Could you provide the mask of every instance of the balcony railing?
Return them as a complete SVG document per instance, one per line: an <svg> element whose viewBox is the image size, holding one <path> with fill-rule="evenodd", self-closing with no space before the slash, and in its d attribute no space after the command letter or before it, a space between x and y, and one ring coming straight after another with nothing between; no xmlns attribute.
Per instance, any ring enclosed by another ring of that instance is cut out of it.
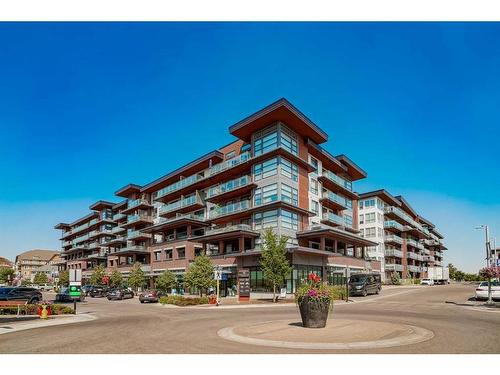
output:
<svg viewBox="0 0 500 375"><path fill-rule="evenodd" d="M403 258L403 252L399 250L393 249L386 249L385 252L385 256L390 257L392 256L393 257Z"/></svg>
<svg viewBox="0 0 500 375"><path fill-rule="evenodd" d="M422 255L411 252L407 252L407 258L408 258L416 260L421 261L423 260L423 256Z"/></svg>
<svg viewBox="0 0 500 375"><path fill-rule="evenodd" d="M113 215L113 220L118 221L116 220L120 220L126 217L126 214L120 213L116 213L118 214Z"/></svg>
<svg viewBox="0 0 500 375"><path fill-rule="evenodd" d="M144 199L135 199L137 200L128 201L127 208L129 209L142 205L148 205L149 207L150 203L146 200Z"/></svg>
<svg viewBox="0 0 500 375"><path fill-rule="evenodd" d="M120 249L115 250L118 252L119 251L146 251L146 246L140 245L131 245Z"/></svg>
<svg viewBox="0 0 500 375"><path fill-rule="evenodd" d="M249 231L253 231L252 226L245 224L239 224L235 225L232 225L223 227L207 228L205 232L205 235L212 235L216 234L229 232L241 230Z"/></svg>
<svg viewBox="0 0 500 375"><path fill-rule="evenodd" d="M156 193L156 198L160 198L171 193L193 184L204 178L205 177L199 174L196 174L183 179L182 179L177 182L170 185L160 190Z"/></svg>
<svg viewBox="0 0 500 375"><path fill-rule="evenodd" d="M394 228L400 231L403 231L404 227L399 223L393 220L389 220L384 222L384 228Z"/></svg>
<svg viewBox="0 0 500 375"><path fill-rule="evenodd" d="M432 262L436 261L435 260L435 257L434 256L426 255L427 256L423 256L423 261Z"/></svg>
<svg viewBox="0 0 500 375"><path fill-rule="evenodd" d="M386 214L389 213L393 213L395 214L404 220L409 223L414 223L414 220L409 215L399 208L397 207L390 206L385 208L384 211Z"/></svg>
<svg viewBox="0 0 500 375"><path fill-rule="evenodd" d="M403 265L399 264L390 263L386 263L384 267L386 271L402 271L404 270Z"/></svg>
<svg viewBox="0 0 500 375"><path fill-rule="evenodd" d="M224 216L243 211L249 209L250 205L250 200L245 200L238 202L234 203L224 206L218 207L215 209L209 212L209 218L212 219Z"/></svg>
<svg viewBox="0 0 500 375"><path fill-rule="evenodd" d="M210 198L235 190L241 187L246 186L251 183L251 176L244 176L239 178L238 178L210 188L208 191L207 197Z"/></svg>
<svg viewBox="0 0 500 375"><path fill-rule="evenodd" d="M394 242L400 244L404 243L403 242L403 239L400 237L396 235L389 235L385 236L385 242Z"/></svg>
<svg viewBox="0 0 500 375"><path fill-rule="evenodd" d="M215 165L210 168L209 171L209 175L212 176L219 173L232 168L247 161L251 159L251 156L249 152L247 152L231 159Z"/></svg>
<svg viewBox="0 0 500 375"><path fill-rule="evenodd" d="M322 193L322 197L325 199L327 199L340 205L343 207L347 207L348 205L348 200L345 198L328 190L327 190Z"/></svg>
<svg viewBox="0 0 500 375"><path fill-rule="evenodd" d="M411 239L406 239L406 240L407 245L414 246L412 247L417 247L418 243L415 240Z"/></svg>
<svg viewBox="0 0 500 375"><path fill-rule="evenodd" d="M407 268L408 271L413 272L422 272L422 271L421 267L418 266L408 265Z"/></svg>
<svg viewBox="0 0 500 375"><path fill-rule="evenodd" d="M187 207L191 206L195 204L203 204L203 202L198 194L196 194L189 197L180 200L173 203L167 204L160 208L160 214L171 212Z"/></svg>
<svg viewBox="0 0 500 375"><path fill-rule="evenodd" d="M323 216L323 220L328 221L335 223L339 225L345 225L344 218L340 216L330 212L324 212L322 218Z"/></svg>
<svg viewBox="0 0 500 375"><path fill-rule="evenodd" d="M126 229L120 226L115 226L117 227L112 228L111 233L114 234L120 233L126 230Z"/></svg>
<svg viewBox="0 0 500 375"><path fill-rule="evenodd" d="M128 231L127 233L127 237L129 240L140 237L149 238L150 238L153 236L149 233L142 233L141 231L137 230L133 231Z"/></svg>
<svg viewBox="0 0 500 375"><path fill-rule="evenodd" d="M182 214L178 213L177 215L172 217L166 218L160 217L158 223L158 224L162 224L174 221L183 219L183 218L196 220L200 221L204 221L206 219L205 218L204 214L195 214L191 213L187 214Z"/></svg>
<svg viewBox="0 0 500 375"><path fill-rule="evenodd" d="M134 214L136 215L128 215L127 217L127 221L129 224L135 222L141 221L152 222L153 220L154 219L150 216L146 215Z"/></svg>
<svg viewBox="0 0 500 375"><path fill-rule="evenodd" d="M323 168L322 175L323 176L327 178L327 179L344 188L350 191L352 191L352 182L345 179L339 176L328 170L324 169Z"/></svg>
<svg viewBox="0 0 500 375"><path fill-rule="evenodd" d="M72 240L72 244L75 245L77 243L78 243L88 240L89 236L89 234L87 234L76 238Z"/></svg>

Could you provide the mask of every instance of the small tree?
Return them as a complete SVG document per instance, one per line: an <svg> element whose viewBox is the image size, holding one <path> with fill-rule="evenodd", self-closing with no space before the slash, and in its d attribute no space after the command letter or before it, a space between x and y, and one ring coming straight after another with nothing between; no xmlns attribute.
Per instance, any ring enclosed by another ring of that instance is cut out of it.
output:
<svg viewBox="0 0 500 375"><path fill-rule="evenodd" d="M0 283L5 283L12 282L12 281L14 277L15 271L11 268L4 267L0 267Z"/></svg>
<svg viewBox="0 0 500 375"><path fill-rule="evenodd" d="M109 283L111 287L118 287L122 285L123 281L123 277L121 273L117 270L113 270L113 271L109 279Z"/></svg>
<svg viewBox="0 0 500 375"><path fill-rule="evenodd" d="M48 283L48 277L45 273L39 272L35 275L33 283L39 285L41 284L45 284Z"/></svg>
<svg viewBox="0 0 500 375"><path fill-rule="evenodd" d="M190 288L198 288L201 296L203 296L203 290L207 290L209 287L213 286L215 282L214 277L214 268L208 256L202 254L195 258L194 262L190 265L186 272L184 279L185 284Z"/></svg>
<svg viewBox="0 0 500 375"><path fill-rule="evenodd" d="M62 271L59 275L59 283L58 281L59 286L67 286L69 283L69 272L67 269L66 271Z"/></svg>
<svg viewBox="0 0 500 375"><path fill-rule="evenodd" d="M292 269L286 257L286 245L289 237L284 236L277 236L271 228L267 228L264 232L263 237L263 246L260 261L260 265L262 269L264 277L273 284L273 301L276 302L276 287L282 285L285 279L290 273Z"/></svg>
<svg viewBox="0 0 500 375"><path fill-rule="evenodd" d="M100 266L96 267L89 280L91 285L102 285L103 283L103 279L105 276L105 269L103 265L98 265Z"/></svg>
<svg viewBox="0 0 500 375"><path fill-rule="evenodd" d="M399 285L401 284L401 280L398 272L393 272L391 276L391 283L394 285Z"/></svg>
<svg viewBox="0 0 500 375"><path fill-rule="evenodd" d="M145 277L144 272L141 268L141 263L137 262L133 265L133 266L128 279L128 283L135 291L138 288L143 286L145 282Z"/></svg>
<svg viewBox="0 0 500 375"><path fill-rule="evenodd" d="M175 287L177 283L177 281L176 277L174 273L168 270L166 270L156 279L155 286L158 290L163 292L166 293L168 289L171 289Z"/></svg>

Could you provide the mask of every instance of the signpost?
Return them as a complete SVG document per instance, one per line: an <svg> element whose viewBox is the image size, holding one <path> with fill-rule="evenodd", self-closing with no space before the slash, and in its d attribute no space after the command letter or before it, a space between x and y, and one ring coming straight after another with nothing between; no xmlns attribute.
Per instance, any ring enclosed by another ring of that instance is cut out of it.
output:
<svg viewBox="0 0 500 375"><path fill-rule="evenodd" d="M222 280L222 270L220 266L217 266L214 272L214 278L216 279L217 283L217 295L216 306L220 305L219 304L219 296L220 280Z"/></svg>
<svg viewBox="0 0 500 375"><path fill-rule="evenodd" d="M74 307L74 314L76 314L76 300L80 298L81 296L81 288L82 270L80 269L70 269L69 272L69 294L72 299L73 299Z"/></svg>
<svg viewBox="0 0 500 375"><path fill-rule="evenodd" d="M249 269L242 269L238 270L238 293L239 301L249 301L250 297L250 273Z"/></svg>
<svg viewBox="0 0 500 375"><path fill-rule="evenodd" d="M346 284L346 302L348 302L349 298L349 284L350 272L350 268L348 267L347 266L345 270Z"/></svg>

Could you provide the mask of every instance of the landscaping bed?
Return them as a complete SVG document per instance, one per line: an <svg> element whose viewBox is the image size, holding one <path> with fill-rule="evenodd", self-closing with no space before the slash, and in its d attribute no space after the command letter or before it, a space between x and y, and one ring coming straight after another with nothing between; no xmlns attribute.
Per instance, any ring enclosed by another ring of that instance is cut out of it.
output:
<svg viewBox="0 0 500 375"><path fill-rule="evenodd" d="M37 315L40 304L29 304L27 305L20 305L18 310L18 306L0 307L0 315L17 315L19 310L19 315ZM59 304L47 304L51 311L51 315L60 315L73 314L74 312L73 308L71 307Z"/></svg>
<svg viewBox="0 0 500 375"><path fill-rule="evenodd" d="M159 303L163 305L168 304L170 304L178 306L185 306L202 305L210 303L208 297L193 297L173 296L167 296L159 298Z"/></svg>

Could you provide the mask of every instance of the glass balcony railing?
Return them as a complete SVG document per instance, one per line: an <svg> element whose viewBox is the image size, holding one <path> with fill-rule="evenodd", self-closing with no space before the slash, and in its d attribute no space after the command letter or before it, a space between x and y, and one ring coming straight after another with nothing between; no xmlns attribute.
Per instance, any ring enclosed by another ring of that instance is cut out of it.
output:
<svg viewBox="0 0 500 375"><path fill-rule="evenodd" d="M389 235L385 237L385 242L394 242L400 244L404 243L403 242L403 239L401 237L394 235Z"/></svg>
<svg viewBox="0 0 500 375"><path fill-rule="evenodd" d="M422 255L411 252L407 252L407 258L408 258L421 261L423 260L423 256Z"/></svg>
<svg viewBox="0 0 500 375"><path fill-rule="evenodd" d="M422 271L421 267L417 266L409 265L407 267L408 271L413 272L422 272Z"/></svg>
<svg viewBox="0 0 500 375"><path fill-rule="evenodd" d="M160 214L165 213L171 212L182 208L191 206L195 204L202 204L202 201L198 194L196 194L189 197L180 200L176 202L165 205L160 208Z"/></svg>
<svg viewBox="0 0 500 375"><path fill-rule="evenodd" d="M322 197L325 199L327 199L340 205L343 207L347 207L348 205L348 199L345 198L328 190L324 191L323 190Z"/></svg>
<svg viewBox="0 0 500 375"><path fill-rule="evenodd" d="M209 175L212 176L234 167L247 161L250 160L251 156L249 152L247 152L231 159L215 165L210 168L209 171Z"/></svg>
<svg viewBox="0 0 500 375"><path fill-rule="evenodd" d="M390 270L397 271L403 271L403 265L399 264L389 263L385 263L385 267L384 265L386 271L392 271Z"/></svg>
<svg viewBox="0 0 500 375"><path fill-rule="evenodd" d="M151 234L147 233L142 233L141 231L137 230L127 231L127 237L129 240L140 237L149 238L151 238Z"/></svg>
<svg viewBox="0 0 500 375"><path fill-rule="evenodd" d="M236 225L232 225L223 227L207 228L205 232L206 235L210 235L229 232L233 231L242 230L251 231L253 230L252 226L251 226L247 224L238 224Z"/></svg>
<svg viewBox="0 0 500 375"><path fill-rule="evenodd" d="M119 233L125 231L125 228L124 228L120 226L117 226L115 227L110 231L114 234Z"/></svg>
<svg viewBox="0 0 500 375"><path fill-rule="evenodd" d="M211 219L236 213L247 209L250 207L250 201L248 200L238 202L234 203L224 206L218 207L213 210L209 212L209 218Z"/></svg>
<svg viewBox="0 0 500 375"><path fill-rule="evenodd" d="M179 214L178 212L178 214L172 217L166 218L160 217L158 223L158 224L162 224L185 218L190 219L198 220L200 221L204 221L205 219L205 215L203 214L195 214L191 213L187 214Z"/></svg>
<svg viewBox="0 0 500 375"><path fill-rule="evenodd" d="M335 223L339 225L345 225L344 218L331 212L324 212L323 215L323 220Z"/></svg>
<svg viewBox="0 0 500 375"><path fill-rule="evenodd" d="M322 174L322 176L326 177L327 179L344 188L350 191L352 191L352 182L345 179L339 176L328 170L323 169Z"/></svg>
<svg viewBox="0 0 500 375"><path fill-rule="evenodd" d="M127 218L127 222L130 223L141 221L152 222L152 217L147 215L142 215L137 214L133 215L128 215Z"/></svg>
<svg viewBox="0 0 500 375"><path fill-rule="evenodd" d="M160 190L156 193L156 198L160 198L171 193L193 184L204 178L204 176L199 174L196 174L183 179L182 179L177 182L166 187Z"/></svg>
<svg viewBox="0 0 500 375"><path fill-rule="evenodd" d="M404 229L403 225L393 220L389 220L384 222L384 228L393 228L399 230L399 231L403 231Z"/></svg>
<svg viewBox="0 0 500 375"><path fill-rule="evenodd" d="M113 220L120 220L126 217L126 215L122 213L118 213L114 215L113 216Z"/></svg>
<svg viewBox="0 0 500 375"><path fill-rule="evenodd" d="M208 191L207 197L209 198L223 194L237 189L244 186L248 185L251 181L250 176L245 176L238 178L210 188Z"/></svg>
<svg viewBox="0 0 500 375"><path fill-rule="evenodd" d="M146 205L150 205L148 201L144 199L135 199L137 200L128 201L128 206L127 204L128 209L136 207L143 204Z"/></svg>
<svg viewBox="0 0 500 375"><path fill-rule="evenodd" d="M390 257L395 257L402 258L403 256L403 252L399 250L393 249L386 249L385 252L385 256Z"/></svg>

